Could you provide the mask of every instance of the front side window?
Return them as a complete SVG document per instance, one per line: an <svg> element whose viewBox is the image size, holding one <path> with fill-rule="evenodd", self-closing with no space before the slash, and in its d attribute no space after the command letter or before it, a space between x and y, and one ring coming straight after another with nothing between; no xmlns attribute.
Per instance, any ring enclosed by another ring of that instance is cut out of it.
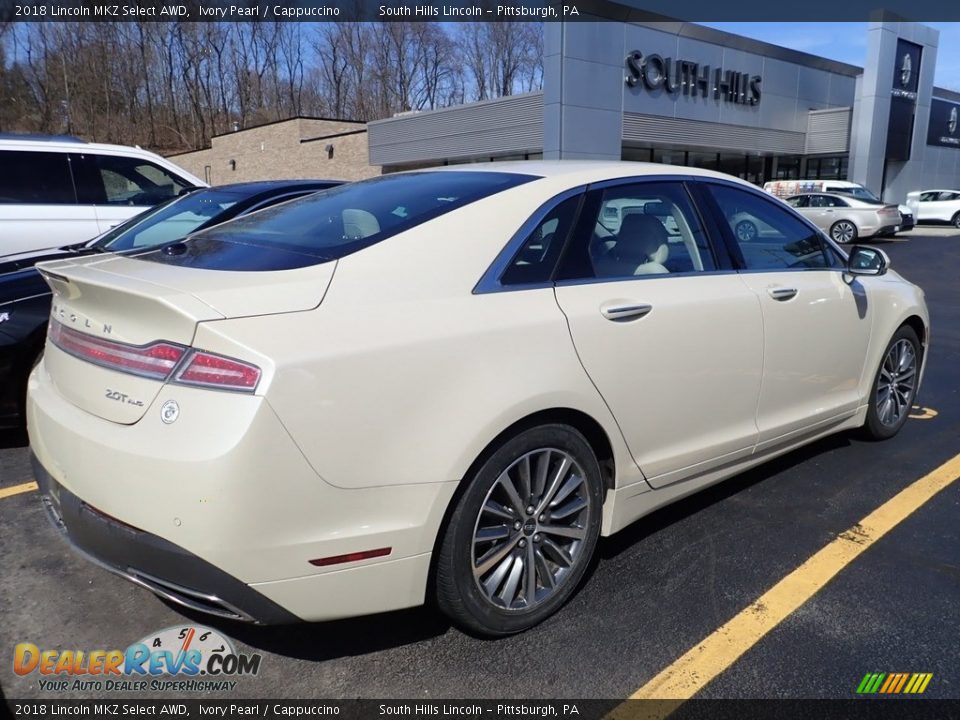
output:
<svg viewBox="0 0 960 720"><path fill-rule="evenodd" d="M651 182L622 185L594 191L585 205L574 242L564 260L560 275L561 279L605 279L690 273L716 270L717 264L685 188L680 182Z"/></svg>
<svg viewBox="0 0 960 720"><path fill-rule="evenodd" d="M0 204L77 204L67 154L55 152L11 151L0 151Z"/></svg>
<svg viewBox="0 0 960 720"><path fill-rule="evenodd" d="M801 195L788 198L786 201L790 206L797 208L808 207L810 204L810 195Z"/></svg>
<svg viewBox="0 0 960 720"><path fill-rule="evenodd" d="M800 219L781 206L754 193L725 185L708 184L709 191L718 205L740 250L746 270L772 270L825 268L833 265L824 251L819 234Z"/></svg>

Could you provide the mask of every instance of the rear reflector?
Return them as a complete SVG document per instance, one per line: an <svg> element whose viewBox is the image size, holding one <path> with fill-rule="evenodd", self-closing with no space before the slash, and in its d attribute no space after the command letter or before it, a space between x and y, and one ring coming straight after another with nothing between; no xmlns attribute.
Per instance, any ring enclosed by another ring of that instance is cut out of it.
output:
<svg viewBox="0 0 960 720"><path fill-rule="evenodd" d="M49 338L54 345L69 354L97 365L111 369L157 380L165 380L187 352L185 347L161 341L142 346L136 346L105 339L82 333L65 326L57 320L51 320Z"/></svg>
<svg viewBox="0 0 960 720"><path fill-rule="evenodd" d="M359 561L361 560L389 555L392 550L391 546L372 550L357 552L311 560L308 562L315 566L326 566Z"/></svg>
<svg viewBox="0 0 960 720"><path fill-rule="evenodd" d="M193 351L184 366L177 374L174 381L183 384L239 391L254 391L259 381L261 373L259 368L253 365L229 358L200 351Z"/></svg>

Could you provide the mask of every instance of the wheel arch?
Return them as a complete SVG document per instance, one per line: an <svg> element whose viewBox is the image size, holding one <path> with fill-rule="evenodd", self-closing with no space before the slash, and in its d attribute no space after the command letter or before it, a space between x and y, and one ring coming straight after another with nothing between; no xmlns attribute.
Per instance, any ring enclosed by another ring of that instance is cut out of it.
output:
<svg viewBox="0 0 960 720"><path fill-rule="evenodd" d="M920 341L923 350L925 355L927 340L926 336L927 332L927 327L923 320L920 316L913 314L904 319L898 327L901 327L905 325L912 328Z"/></svg>
<svg viewBox="0 0 960 720"><path fill-rule="evenodd" d="M469 483L467 481L501 445L512 437L530 428L550 424L558 424L570 426L582 434L595 454L601 471L605 501L607 492L615 487L616 469L614 451L608 434L601 424L588 413L568 407L553 407L532 412L510 424L487 443L464 473L455 491L448 501L434 539L425 597L428 603L435 597L437 560L445 529Z"/></svg>

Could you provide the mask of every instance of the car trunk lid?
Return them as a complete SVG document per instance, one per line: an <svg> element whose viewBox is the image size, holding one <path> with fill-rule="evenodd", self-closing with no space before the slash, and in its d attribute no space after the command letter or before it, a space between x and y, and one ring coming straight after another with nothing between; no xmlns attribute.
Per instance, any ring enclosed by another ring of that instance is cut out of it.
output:
<svg viewBox="0 0 960 720"><path fill-rule="evenodd" d="M272 272L219 272L151 263L119 256L99 256L42 263L38 269L53 290L51 321L67 329L58 345L48 341L45 365L56 388L65 399L96 416L121 424L137 423L162 388L165 381L97 360L116 352L122 356L161 342L184 347L191 346L198 323L228 318L309 310L320 304L333 273L333 264L284 273L282 281Z"/></svg>

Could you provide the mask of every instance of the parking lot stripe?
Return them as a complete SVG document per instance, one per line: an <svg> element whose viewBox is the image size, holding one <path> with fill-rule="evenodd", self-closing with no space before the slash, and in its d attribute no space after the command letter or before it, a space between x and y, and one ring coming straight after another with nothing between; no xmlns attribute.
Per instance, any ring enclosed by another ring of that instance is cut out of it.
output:
<svg viewBox="0 0 960 720"><path fill-rule="evenodd" d="M0 488L0 499L24 493L33 491L38 489L38 484L34 481L4 488Z"/></svg>
<svg viewBox="0 0 960 720"><path fill-rule="evenodd" d="M664 699L687 700L701 690L822 588L835 576L874 543L941 491L960 477L960 454L914 482L821 549L730 620L693 647L631 695L630 699ZM633 715L625 706L621 706L625 718ZM610 716L617 717L621 714L615 709Z"/></svg>

